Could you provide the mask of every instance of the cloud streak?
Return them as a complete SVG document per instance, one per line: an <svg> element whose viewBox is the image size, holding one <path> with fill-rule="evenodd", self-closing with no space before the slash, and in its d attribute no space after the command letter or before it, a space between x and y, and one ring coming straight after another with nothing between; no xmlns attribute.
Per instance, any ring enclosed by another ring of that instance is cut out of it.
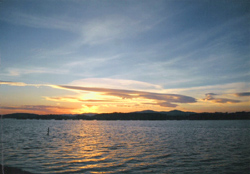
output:
<svg viewBox="0 0 250 174"><path fill-rule="evenodd" d="M67 90L74 92L78 95L74 96L44 96L43 98L48 101L58 102L81 103L96 106L107 106L132 105L137 105L149 107L154 107L173 108L178 106L182 104L191 104L197 102L196 98L190 96L177 94L173 94L163 89L159 86L155 86L147 83L137 83L133 84L133 81L127 80L121 80L113 84L111 79L102 79L100 83L108 82L112 86L121 87L123 83L128 86L132 85L141 85L149 88L151 91L144 90L106 88L100 87L93 87L94 83L87 84L88 86L77 86L89 81L77 81L70 83L76 85L63 85L41 84L28 84L21 82L0 81L0 85L21 86L19 87L31 86L38 87L43 86L52 88L56 89ZM218 96L225 95L232 95L236 97L245 97L250 96L250 92L240 92L236 93L228 93L224 94L214 93L208 93L204 95L207 96L201 100L214 103L225 104L233 104L243 102L243 101L232 98L222 98ZM56 106L48 106L40 105L36 106L28 105L18 107L4 107L1 109L21 110L25 110L44 111L48 112L53 110L69 110L73 108L67 108ZM94 82L99 79L89 79ZM162 91L160 92L151 92L154 91ZM100 84L96 86L101 86ZM165 93L161 92L165 91Z"/></svg>
<svg viewBox="0 0 250 174"><path fill-rule="evenodd" d="M218 95L219 94L211 93L207 93L206 96L207 97L202 100L206 101L210 101L214 103L219 103L224 104L229 103L227 104L238 103L242 101L238 100L223 98L215 98L214 96Z"/></svg>
<svg viewBox="0 0 250 174"><path fill-rule="evenodd" d="M2 109L5 110L11 110L28 111L37 111L45 113L49 113L53 112L60 110L58 111L63 111L67 110L69 111L73 109L76 109L74 108L70 108L66 107L56 106L40 105L24 105L20 106L7 106L9 107L4 106L0 108L2 111Z"/></svg>
<svg viewBox="0 0 250 174"><path fill-rule="evenodd" d="M243 92L241 93L235 93L234 95L238 97L245 97L250 96L250 92Z"/></svg>
<svg viewBox="0 0 250 174"><path fill-rule="evenodd" d="M84 100L86 99L81 99L78 97L44 97L45 99L50 101L65 102L75 102L90 103L109 103L120 102L116 100L112 100L96 99L90 99Z"/></svg>
<svg viewBox="0 0 250 174"><path fill-rule="evenodd" d="M17 86L27 86L27 84L22 82L16 82L4 81L0 81L0 85L4 85Z"/></svg>
<svg viewBox="0 0 250 174"><path fill-rule="evenodd" d="M195 98L183 95L173 94L165 94L149 92L133 90L112 89L104 88L84 87L75 86L61 85L56 86L59 88L77 91L82 91L97 92L102 94L103 95L118 97L121 99L141 99L152 100L158 105L164 107L174 107L179 106L175 103L195 103L196 99Z"/></svg>
<svg viewBox="0 0 250 174"><path fill-rule="evenodd" d="M155 22L141 16L133 17L135 16L126 16L117 14L115 15L105 15L101 17L94 18L82 20L82 18L75 20L73 16L67 15L58 15L50 16L39 14L34 15L23 11L15 11L10 14L0 18L2 20L14 24L26 26L34 28L53 29L61 30L80 35L80 39L75 42L81 45L85 44L90 45L103 44L109 41L117 40L125 38L131 36L149 29L155 25Z"/></svg>
<svg viewBox="0 0 250 174"><path fill-rule="evenodd" d="M33 86L37 87L42 86L47 86L53 88L68 90L75 91L83 91L100 93L101 96L109 96L118 97L118 99L97 99L82 99L74 97L45 97L45 99L52 101L78 102L89 102L93 103L102 102L115 102L119 103L123 100L128 99L134 100L132 99L138 99L151 100L151 104L156 105L163 107L176 107L179 105L176 103L193 103L197 102L195 98L189 96L174 94L170 94L158 93L150 92L135 90L113 89L107 88L83 87L81 86L59 85L41 84L28 84L20 82L14 82L0 81L0 84L6 85L17 86ZM133 81L120 81L128 83ZM146 85L150 85L146 83L142 83L142 84L148 86Z"/></svg>
<svg viewBox="0 0 250 174"><path fill-rule="evenodd" d="M0 81L0 85L4 85L15 86L25 87L26 86L31 86L35 87L46 86L54 88L57 88L53 86L55 85L45 84L29 84L21 82L17 82L5 81Z"/></svg>
<svg viewBox="0 0 250 174"><path fill-rule="evenodd" d="M8 68L6 71L8 72L4 74L4 73L1 75L14 76L19 76L29 74L67 74L68 72L68 70L56 69L52 69L46 68L39 67L35 68L29 68L25 69L19 68Z"/></svg>
<svg viewBox="0 0 250 174"><path fill-rule="evenodd" d="M76 27L76 26L76 24L65 20L59 17L53 17L55 18L44 16L46 15L41 16L28 14L23 12L17 12L13 10L14 12L11 13L11 15L3 17L3 15L0 19L5 21L8 22L15 24L27 26L37 28L57 29L63 30L70 31ZM74 26L75 26L75 27L71 27Z"/></svg>
<svg viewBox="0 0 250 174"><path fill-rule="evenodd" d="M94 87L110 88L119 89L132 89L153 90L159 90L163 88L159 85L138 81L132 80L119 79L103 78L85 78L87 79L82 79L73 81L68 85L75 86Z"/></svg>

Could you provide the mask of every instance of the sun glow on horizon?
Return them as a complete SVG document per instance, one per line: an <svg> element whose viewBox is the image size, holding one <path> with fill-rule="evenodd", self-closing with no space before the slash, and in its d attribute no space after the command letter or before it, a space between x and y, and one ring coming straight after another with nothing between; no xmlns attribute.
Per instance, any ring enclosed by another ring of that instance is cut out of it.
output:
<svg viewBox="0 0 250 174"><path fill-rule="evenodd" d="M89 87L69 86L65 85L59 88L54 85L48 85L50 86L40 84L36 85L22 83L22 87L17 89L22 93L18 93L21 99L25 95L25 100L20 101L20 105L1 106L2 113L8 113L23 112L43 114L71 114L94 113L131 112L144 110L167 111L177 109L185 111L204 112L209 112L213 111L222 112L245 111L249 111L249 98L250 92L218 93L207 93L204 95L200 94L196 94L192 88L183 90L183 94L174 94L162 93L162 89L159 89L159 93L155 92L142 91L122 89L97 88ZM30 94L34 94L38 91L42 91L44 92L36 96L34 95L28 96L21 92L23 90L27 91L28 90ZM19 83L9 83L11 88L16 89L19 87ZM10 98L3 95L3 99L7 102L11 103ZM3 82L2 86L8 86L8 82ZM186 93L192 94L195 98L184 94ZM52 93L48 94L49 90L55 91ZM38 104L32 104L35 99ZM64 95L64 91L70 94ZM23 102L27 103L22 105ZM39 88L36 86L42 86ZM56 92L59 91L56 96ZM17 84L17 86L13 85Z"/></svg>

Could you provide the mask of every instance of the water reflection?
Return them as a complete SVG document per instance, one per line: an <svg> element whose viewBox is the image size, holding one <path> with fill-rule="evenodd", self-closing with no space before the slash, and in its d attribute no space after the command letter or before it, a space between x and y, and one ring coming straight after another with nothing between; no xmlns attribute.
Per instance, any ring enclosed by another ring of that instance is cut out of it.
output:
<svg viewBox="0 0 250 174"><path fill-rule="evenodd" d="M4 164L12 166L19 167L31 172L36 173L96 173L100 172L107 173L136 173L140 172L145 173L184 173L196 173L194 172L211 173L221 171L230 171L243 173L248 170L248 164L250 158L244 154L250 154L250 150L248 143L250 140L250 131L249 124L241 124L241 122L221 122L205 121L201 122L195 121L120 121L74 121L30 120L4 120L4 132L3 136L4 156ZM50 129L50 136L46 135L48 126Z"/></svg>

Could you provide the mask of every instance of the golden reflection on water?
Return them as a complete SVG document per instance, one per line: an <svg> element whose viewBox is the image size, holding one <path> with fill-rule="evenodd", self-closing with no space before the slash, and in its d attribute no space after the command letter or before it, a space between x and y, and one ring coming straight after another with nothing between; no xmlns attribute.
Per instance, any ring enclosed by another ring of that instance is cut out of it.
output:
<svg viewBox="0 0 250 174"><path fill-rule="evenodd" d="M119 166L125 167L125 163L129 163L138 162L138 156L142 155L144 150L143 148L139 149L134 147L142 145L139 141L146 141L141 138L142 133L139 137L135 134L131 137L132 134L127 134L130 132L125 129L125 126L123 131L117 132L120 127L112 127L103 126L100 122L93 124L89 122L91 124L86 124L86 122L83 124L76 124L70 129L70 134L59 133L66 136L63 138L58 143L62 145L61 150L64 154L61 158L62 160L65 159L65 164L70 165L74 165L74 169L70 170L67 170L68 172L79 171L83 169L98 169L111 168ZM136 165L142 166L145 164L141 163ZM67 131L67 126L64 130ZM98 172L91 172L94 173L100 173ZM68 138L70 135L71 139Z"/></svg>
<svg viewBox="0 0 250 174"><path fill-rule="evenodd" d="M124 172L129 173L181 173L188 170L188 169L194 173L202 173L206 166L209 170L205 173L216 173L213 169L220 167L227 171L235 173L243 173L238 171L243 171L250 165L246 162L250 160L244 154L249 154L250 150L249 145L250 135L249 122L232 122L235 123L220 121L221 122L197 121L193 122L189 121L105 121L64 121L24 120L26 121L12 120L6 120L4 130L6 139L5 150L9 153L5 154L6 164L17 165L14 167L20 167L24 166L29 171L35 173L114 173L120 173ZM46 135L48 126L50 129L50 136ZM238 166L231 167L231 165L238 162ZM13 134L13 126L18 130ZM237 160L232 161L229 156ZM228 142L229 137L232 141ZM229 129L230 126L234 128Z"/></svg>

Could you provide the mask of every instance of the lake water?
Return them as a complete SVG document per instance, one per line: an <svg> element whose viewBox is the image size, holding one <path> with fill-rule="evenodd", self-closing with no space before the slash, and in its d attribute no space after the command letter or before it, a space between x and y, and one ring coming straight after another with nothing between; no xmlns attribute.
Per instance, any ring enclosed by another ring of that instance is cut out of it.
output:
<svg viewBox="0 0 250 174"><path fill-rule="evenodd" d="M175 173L209 173L250 173L250 120L232 121L100 121L68 120L26 120L4 119L1 122L1 163L8 166L15 167L34 173ZM49 136L46 135L49 126L50 132Z"/></svg>

